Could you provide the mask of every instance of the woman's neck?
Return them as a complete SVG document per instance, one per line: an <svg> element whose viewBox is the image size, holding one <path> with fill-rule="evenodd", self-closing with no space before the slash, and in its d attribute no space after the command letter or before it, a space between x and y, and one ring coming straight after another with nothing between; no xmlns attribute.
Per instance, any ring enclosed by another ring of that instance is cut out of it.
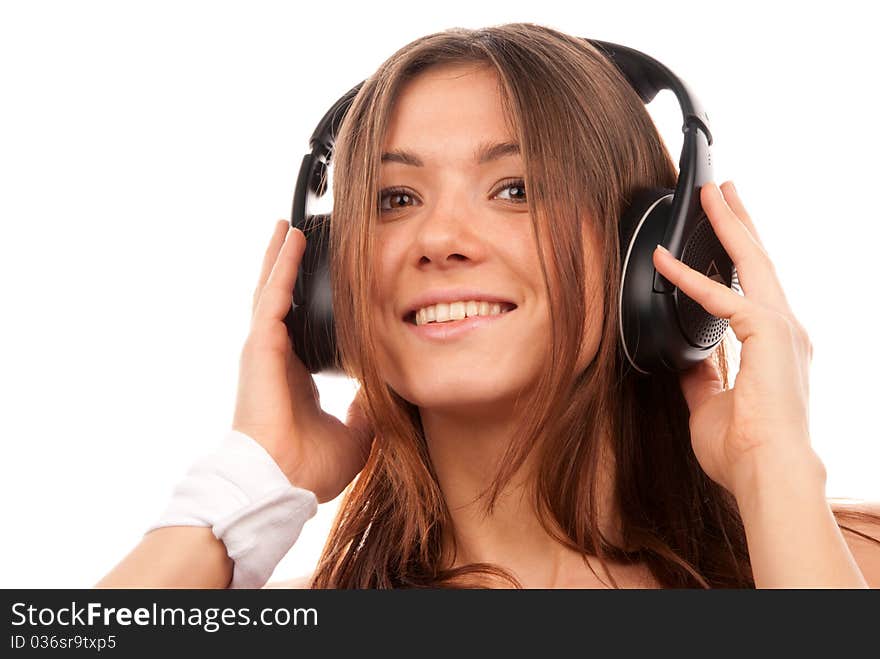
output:
<svg viewBox="0 0 880 659"><path fill-rule="evenodd" d="M511 571L524 587L552 588L595 578L580 552L570 549L552 537L542 525L535 508L534 493L537 451L533 451L499 496L491 513L485 515L485 495L497 471L499 462L514 434L514 423L508 415L501 414L493 418L482 415L478 421L422 410L422 418L429 454L452 519L452 527L443 541L449 557L454 543L455 555L451 567L480 562L490 563ZM613 503L613 462L606 459L597 484L600 527L605 535L617 542L617 518ZM598 567L596 571L607 581L607 575Z"/></svg>

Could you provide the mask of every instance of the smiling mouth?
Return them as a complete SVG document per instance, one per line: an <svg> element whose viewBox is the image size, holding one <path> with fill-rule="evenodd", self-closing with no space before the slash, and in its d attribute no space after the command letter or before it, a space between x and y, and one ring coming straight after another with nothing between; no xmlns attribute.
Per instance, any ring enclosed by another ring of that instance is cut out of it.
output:
<svg viewBox="0 0 880 659"><path fill-rule="evenodd" d="M492 318L509 313L517 309L517 305L510 303L506 303L510 306L499 314L494 315L484 315L466 316L461 319L451 319L447 321L438 322L436 321L430 321L424 325L437 325L454 324L461 321L468 320L472 318ZM416 325L416 309L404 317L404 321L412 325Z"/></svg>

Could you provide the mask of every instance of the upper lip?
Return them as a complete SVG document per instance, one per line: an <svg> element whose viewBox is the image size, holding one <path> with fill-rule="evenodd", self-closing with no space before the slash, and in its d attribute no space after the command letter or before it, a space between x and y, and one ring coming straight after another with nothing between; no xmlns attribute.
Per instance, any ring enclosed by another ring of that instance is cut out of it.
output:
<svg viewBox="0 0 880 659"><path fill-rule="evenodd" d="M459 301L471 301L469 300L505 303L516 306L508 297L471 288L457 288L455 289L435 289L422 292L410 301L403 314L404 320L414 312L422 308L439 303L449 303Z"/></svg>

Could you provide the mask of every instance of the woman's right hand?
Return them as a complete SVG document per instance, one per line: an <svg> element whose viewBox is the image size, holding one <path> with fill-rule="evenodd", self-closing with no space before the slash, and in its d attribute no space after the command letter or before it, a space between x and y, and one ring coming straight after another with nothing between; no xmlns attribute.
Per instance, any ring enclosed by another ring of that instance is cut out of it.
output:
<svg viewBox="0 0 880 659"><path fill-rule="evenodd" d="M251 437L267 450L294 486L312 490L321 504L338 496L362 469L370 452L373 434L362 407L362 390L358 392L348 411L346 424L321 409L317 387L311 374L293 350L284 319L290 309L295 281L306 243L305 235L284 219L276 223L273 235L265 254L261 274L253 299L251 328L241 354L236 405L232 428Z"/></svg>

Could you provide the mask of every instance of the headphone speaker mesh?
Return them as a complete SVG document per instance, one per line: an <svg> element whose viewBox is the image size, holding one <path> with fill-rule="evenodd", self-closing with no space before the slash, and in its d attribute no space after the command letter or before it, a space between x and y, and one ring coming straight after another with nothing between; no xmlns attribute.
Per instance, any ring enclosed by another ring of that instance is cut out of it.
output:
<svg viewBox="0 0 880 659"><path fill-rule="evenodd" d="M681 260L692 269L705 274L716 281L730 287L734 277L734 268L732 263L715 234L708 219L704 217L691 235L684 249ZM679 320L682 331L689 342L694 346L700 348L709 348L720 341L729 325L729 320L715 317L681 291L676 289L676 298Z"/></svg>

